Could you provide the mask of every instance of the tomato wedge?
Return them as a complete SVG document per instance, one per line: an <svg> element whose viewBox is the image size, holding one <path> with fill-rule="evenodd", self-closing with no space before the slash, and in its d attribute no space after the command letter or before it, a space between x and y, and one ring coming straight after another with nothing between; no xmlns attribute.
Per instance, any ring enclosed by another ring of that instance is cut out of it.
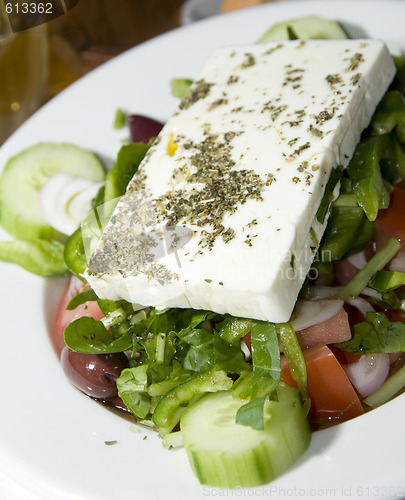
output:
<svg viewBox="0 0 405 500"><path fill-rule="evenodd" d="M388 208L384 210L380 210L377 218L375 222L376 226L376 233L375 237L377 248L377 250L392 237L398 238L401 242L405 242L405 220L404 216L405 210L405 190L395 186L390 196L390 203Z"/></svg>
<svg viewBox="0 0 405 500"><path fill-rule="evenodd" d="M318 345L332 344L345 341L351 339L351 332L348 314L344 308L342 307L340 311L330 318L324 321L301 330L296 331L296 336L301 348L304 349ZM251 353L251 336L250 332L243 337L243 340Z"/></svg>
<svg viewBox="0 0 405 500"><path fill-rule="evenodd" d="M66 307L70 300L81 291L85 289L86 285L81 280L75 276L71 276L67 286L63 294L56 313L54 325L54 330L51 334L51 343L58 357L60 356L62 350L65 345L64 338L64 331L68 324L77 319L83 316L88 316L98 320L104 316L96 301L91 301L83 303L73 310L67 310Z"/></svg>
<svg viewBox="0 0 405 500"><path fill-rule="evenodd" d="M311 406L309 414L311 420L315 425L324 426L343 422L363 414L364 410L357 394L337 359L329 348L325 345L307 349L303 352L307 370L307 374L308 394L311 400ZM290 385L297 386L292 377L286 360L283 355L281 368L282 366L281 380Z"/></svg>
<svg viewBox="0 0 405 500"><path fill-rule="evenodd" d="M296 333L298 341L302 349L308 348L317 345L322 345L340 342L348 340L351 338L351 331L347 313L343 307L337 314L322 322L298 331Z"/></svg>

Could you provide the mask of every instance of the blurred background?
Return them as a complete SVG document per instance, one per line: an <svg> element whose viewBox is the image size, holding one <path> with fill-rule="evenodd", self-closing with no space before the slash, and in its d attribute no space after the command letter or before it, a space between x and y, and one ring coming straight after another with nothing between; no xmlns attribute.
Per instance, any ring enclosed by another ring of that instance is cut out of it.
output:
<svg viewBox="0 0 405 500"><path fill-rule="evenodd" d="M0 0L0 144L38 108L80 77L120 53L151 38L180 26L217 14L277 0L65 0L53 1L54 5L63 6L65 13L50 21L22 31L17 31L10 16L10 11L20 9L16 16L19 22L24 16L24 23L28 14L22 14L23 0ZM30 0L29 4L43 5L42 0ZM38 20L34 19L34 23L38 24Z"/></svg>

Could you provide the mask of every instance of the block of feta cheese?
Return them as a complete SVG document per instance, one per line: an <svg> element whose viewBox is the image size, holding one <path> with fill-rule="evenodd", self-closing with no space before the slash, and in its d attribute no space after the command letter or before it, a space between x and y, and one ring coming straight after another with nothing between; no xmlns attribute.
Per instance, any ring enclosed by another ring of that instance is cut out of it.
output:
<svg viewBox="0 0 405 500"><path fill-rule="evenodd" d="M396 69L385 44L379 40L295 41L218 48L214 52L149 151L109 221L89 261L85 277L100 298L119 299L146 306L202 309L273 322L285 322L289 320L300 289L310 268L328 218L319 211L331 173L346 167L364 128L368 125L377 105L393 78Z"/></svg>

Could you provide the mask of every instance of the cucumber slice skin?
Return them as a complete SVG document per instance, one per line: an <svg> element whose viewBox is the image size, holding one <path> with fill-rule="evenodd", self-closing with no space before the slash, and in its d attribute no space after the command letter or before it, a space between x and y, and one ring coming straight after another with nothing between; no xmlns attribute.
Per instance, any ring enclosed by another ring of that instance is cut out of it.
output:
<svg viewBox="0 0 405 500"><path fill-rule="evenodd" d="M11 158L5 166L0 178L0 225L10 234L18 239L56 239L62 242L66 237L48 225L42 215L39 203L39 192L43 184L55 173L64 172L74 176L85 178L99 183L105 179L105 171L102 164L95 154L72 144L66 143L39 143L24 150Z"/></svg>
<svg viewBox="0 0 405 500"><path fill-rule="evenodd" d="M185 449L192 469L201 483L209 486L222 488L253 487L269 483L290 468L307 450L311 437L311 428L297 390L280 382L278 391L279 401L268 401L265 405L265 430L259 431L235 423L236 412L245 401L233 397L231 391L223 391L205 395L186 410L181 419L181 430Z"/></svg>
<svg viewBox="0 0 405 500"><path fill-rule="evenodd" d="M338 22L320 17L315 15L310 15L275 24L258 40L258 43L263 43L280 40L289 40L288 26L290 27L299 39L347 39L348 37L344 30Z"/></svg>

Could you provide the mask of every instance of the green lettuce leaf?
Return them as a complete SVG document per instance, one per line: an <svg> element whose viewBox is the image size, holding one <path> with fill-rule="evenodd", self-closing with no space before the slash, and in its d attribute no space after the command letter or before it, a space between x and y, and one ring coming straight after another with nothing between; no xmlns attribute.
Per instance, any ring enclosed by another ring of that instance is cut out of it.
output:
<svg viewBox="0 0 405 500"><path fill-rule="evenodd" d="M405 325L401 322L390 322L385 313L373 312L369 312L366 316L366 321L354 325L352 339L335 345L344 351L359 354L388 353L394 353L405 352Z"/></svg>
<svg viewBox="0 0 405 500"><path fill-rule="evenodd" d="M71 349L77 352L86 353L108 354L125 351L133 349L133 336L131 330L127 330L125 334L117 337L112 335L105 327L103 323L87 316L83 316L69 324L66 328L64 334L65 343Z"/></svg>
<svg viewBox="0 0 405 500"><path fill-rule="evenodd" d="M203 329L193 328L186 328L177 334L182 343L187 344L188 348L183 360L183 364L184 368L198 372L209 369L220 370L225 370L230 373L235 373L239 374L243 371L247 370L251 367L245 360L239 345L232 345L223 340L217 332L209 332Z"/></svg>
<svg viewBox="0 0 405 500"><path fill-rule="evenodd" d="M137 171L141 162L148 150L151 144L147 144L140 142L122 146L118 153L115 165L107 174L105 186L105 202L113 200L122 196L125 192L129 182Z"/></svg>
<svg viewBox="0 0 405 500"><path fill-rule="evenodd" d="M66 307L67 310L74 310L80 305L86 302L90 301L94 301L98 300L98 297L92 289L90 289L79 293L72 298Z"/></svg>
<svg viewBox="0 0 405 500"><path fill-rule="evenodd" d="M251 332L252 358L253 370L251 374L245 372L239 383L235 384L234 394L243 399L249 397L250 401L239 408L236 417L236 423L250 426L258 430L264 429L264 417L263 410L265 401L269 398L274 397L274 392L278 385L281 377L281 370L280 353L276 325L267 322L253 321Z"/></svg>
<svg viewBox="0 0 405 500"><path fill-rule="evenodd" d="M137 418L144 419L148 416L151 408L151 398L146 390L148 381L147 378L148 365L139 365L135 367L124 369L116 381L119 396L123 401L124 403Z"/></svg>
<svg viewBox="0 0 405 500"><path fill-rule="evenodd" d="M25 270L43 277L57 277L69 274L69 270L66 265L63 254L64 250L63 244L55 240L35 239L31 240L0 241L0 260L11 262L17 264Z"/></svg>

